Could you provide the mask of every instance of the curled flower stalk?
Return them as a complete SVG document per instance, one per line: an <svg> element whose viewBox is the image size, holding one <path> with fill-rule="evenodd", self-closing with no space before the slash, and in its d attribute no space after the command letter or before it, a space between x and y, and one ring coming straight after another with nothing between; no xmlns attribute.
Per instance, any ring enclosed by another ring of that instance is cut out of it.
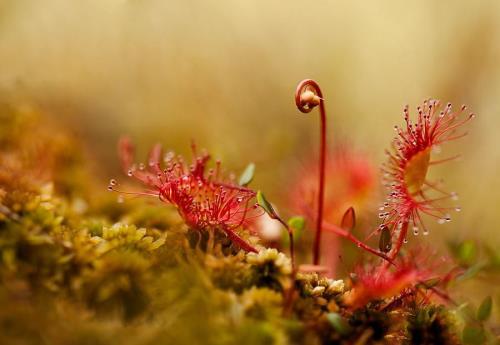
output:
<svg viewBox="0 0 500 345"><path fill-rule="evenodd" d="M452 220L449 212L453 210L460 211L459 207L443 206L444 201L457 199L456 193L444 191L437 183L428 180L427 173L430 166L443 163L457 158L457 156L434 161L430 159L432 150L442 144L466 136L465 132L456 133L460 128L474 117L473 113L463 116L466 109L463 105L459 111L453 111L450 102L441 111L439 100L428 100L417 108L418 114L415 122L411 121L408 107L404 108L405 125L401 127L395 126L397 135L393 143L392 151L386 151L388 162L383 165L384 183L389 192L386 202L381 206L379 217L383 219L380 229L389 229L393 238L393 243L388 250L388 256L394 260L406 239L410 226L416 236L421 230L424 235L428 234L428 229L423 221L423 214L437 219L438 223L444 223Z"/></svg>
<svg viewBox="0 0 500 345"><path fill-rule="evenodd" d="M318 266L321 254L321 236L323 230L332 232L353 242L359 247L390 262L391 262L388 256L381 252L368 246L353 236L350 232L336 226L323 221L325 185L326 156L327 152L326 131L326 114L323 96L320 87L314 80L307 79L300 82L297 87L295 95L295 100L297 108L304 113L309 113L317 106L319 106L320 118L320 144L319 167L319 178L316 223L316 231L313 246L313 265Z"/></svg>
<svg viewBox="0 0 500 345"><path fill-rule="evenodd" d="M307 79L300 82L296 88L295 97L295 102L298 110L304 113L309 113L317 106L319 106L320 118L320 144L319 167L319 176L318 199L316 221L316 230L313 248L313 264L318 266L320 259L321 235L323 219L324 198L325 178L326 155L327 151L326 132L326 114L322 92L318 84L313 79Z"/></svg>
<svg viewBox="0 0 500 345"><path fill-rule="evenodd" d="M252 190L237 184L230 178L225 178L221 170L220 162L218 160L214 169L206 169L211 156L206 153L197 154L196 148L193 144L193 152L194 158L191 164L187 164L181 156L177 156L172 152L163 153L160 145L155 145L149 155L149 160L147 166L143 164L134 164L134 148L128 138L121 138L119 145L119 151L123 168L128 176L135 178L149 188L144 191L138 192L127 192L117 189L117 180L111 180L108 189L123 194L140 195L157 197L164 202L174 205L189 227L199 230L209 230L220 229L235 243L248 252L256 252L256 249L237 234L237 229L246 224L248 220L259 215L256 205L252 201L257 194Z"/></svg>

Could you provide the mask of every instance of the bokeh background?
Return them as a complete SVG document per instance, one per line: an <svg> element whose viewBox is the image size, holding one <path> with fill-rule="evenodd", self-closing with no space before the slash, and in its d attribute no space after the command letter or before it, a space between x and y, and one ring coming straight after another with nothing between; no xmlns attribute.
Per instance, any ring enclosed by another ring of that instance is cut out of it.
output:
<svg viewBox="0 0 500 345"><path fill-rule="evenodd" d="M83 141L97 172L96 184L106 186L109 176L118 172L116 142L121 134L130 134L143 154L156 140L179 152L188 153L191 139L225 161L226 166L240 173L248 162L257 162L257 172L254 187L265 190L271 200L287 205L288 191L295 186L297 172L310 170L318 142L318 117L301 115L294 106L293 95L297 83L303 78L314 78L319 82L325 95L329 121L330 146L342 144L363 151L377 167L384 159L383 151L394 136L393 126L402 122L402 107L408 103L413 109L424 99L430 97L453 102L457 107L464 103L478 115L469 127L471 135L443 150L443 157L461 151L463 159L436 169L436 176L445 176L447 189L458 192L463 210L451 223L443 225L431 224L430 241L438 244L455 237L483 239L499 245L498 224L500 149L498 131L500 127L500 1L470 1L228 1L94 0L78 1L56 0L1 0L0 5L0 99L7 102L34 105L64 124ZM374 201L373 213L379 212Z"/></svg>

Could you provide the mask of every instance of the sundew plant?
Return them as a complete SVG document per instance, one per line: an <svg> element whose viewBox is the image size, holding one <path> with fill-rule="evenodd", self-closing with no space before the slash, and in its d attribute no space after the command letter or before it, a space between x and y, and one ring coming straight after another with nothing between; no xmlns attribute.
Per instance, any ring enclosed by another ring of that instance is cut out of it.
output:
<svg viewBox="0 0 500 345"><path fill-rule="evenodd" d="M387 150L381 173L387 196L373 212L376 218L359 226L354 204L334 211L342 216L337 220L325 216L325 210L334 208L326 194L328 179L340 174L350 181L349 193L365 194L377 188L368 164L352 149L346 147L333 163L328 144L335 145L335 136L327 139L327 103L318 83L308 78L298 84L294 98L297 109L311 118L319 110L320 138L312 189L313 203L299 209L305 212L289 214L266 197L252 181L259 167L251 162L238 176L193 141L189 159L155 144L144 161L137 160L131 138L123 136L118 143L118 152L124 176L110 179L107 193L95 187L78 142L37 110L25 107L5 106L1 109L0 193L0 344L479 344L498 344L499 329L491 315L495 305L491 296L454 297L453 287L479 276L498 274L499 254L489 247L483 256L473 241L451 243L449 253L433 247L426 237L434 223L448 223L460 209L457 192L446 190L441 180L433 180L428 173L434 166L454 160L459 156L436 158L435 150L446 150L446 143L463 138L474 115L465 106L457 107L430 98L411 112L409 105L403 108L403 124L394 126L395 135ZM337 254L338 246L326 246L327 234L338 237L340 245L353 247L359 254L354 265L343 264L347 273L339 273L325 257ZM271 240L264 235L278 225L281 234ZM18 133L38 133L28 140Z"/></svg>

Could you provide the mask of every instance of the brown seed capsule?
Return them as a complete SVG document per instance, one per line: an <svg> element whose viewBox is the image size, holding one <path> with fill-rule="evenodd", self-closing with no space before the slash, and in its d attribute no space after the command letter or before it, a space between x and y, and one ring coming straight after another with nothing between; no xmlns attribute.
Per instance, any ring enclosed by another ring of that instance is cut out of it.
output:
<svg viewBox="0 0 500 345"><path fill-rule="evenodd" d="M300 99L301 103L308 106L308 108L312 108L320 104L321 98L312 91L310 90L306 90L301 94Z"/></svg>

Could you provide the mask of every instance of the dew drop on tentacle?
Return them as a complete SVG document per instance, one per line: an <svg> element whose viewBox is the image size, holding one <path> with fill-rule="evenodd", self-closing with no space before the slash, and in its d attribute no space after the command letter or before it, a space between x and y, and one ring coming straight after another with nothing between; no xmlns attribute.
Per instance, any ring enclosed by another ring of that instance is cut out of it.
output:
<svg viewBox="0 0 500 345"><path fill-rule="evenodd" d="M422 233L425 237L426 236L429 234L429 231L426 229L424 229Z"/></svg>
<svg viewBox="0 0 500 345"><path fill-rule="evenodd" d="M114 179L111 179L109 183L109 186L115 186L117 183L118 182Z"/></svg>
<svg viewBox="0 0 500 345"><path fill-rule="evenodd" d="M461 212L461 210L462 210L460 206L459 206L455 208L456 213L457 212Z"/></svg>
<svg viewBox="0 0 500 345"><path fill-rule="evenodd" d="M419 228L416 226L414 226L413 229L413 234L416 236L418 236L419 232Z"/></svg>
<svg viewBox="0 0 500 345"><path fill-rule="evenodd" d="M134 170L130 169L127 171L127 175L130 177L134 176L133 175L133 171Z"/></svg>
<svg viewBox="0 0 500 345"><path fill-rule="evenodd" d="M141 171L145 169L145 167L144 163L140 163L139 166L139 170L141 170Z"/></svg>

